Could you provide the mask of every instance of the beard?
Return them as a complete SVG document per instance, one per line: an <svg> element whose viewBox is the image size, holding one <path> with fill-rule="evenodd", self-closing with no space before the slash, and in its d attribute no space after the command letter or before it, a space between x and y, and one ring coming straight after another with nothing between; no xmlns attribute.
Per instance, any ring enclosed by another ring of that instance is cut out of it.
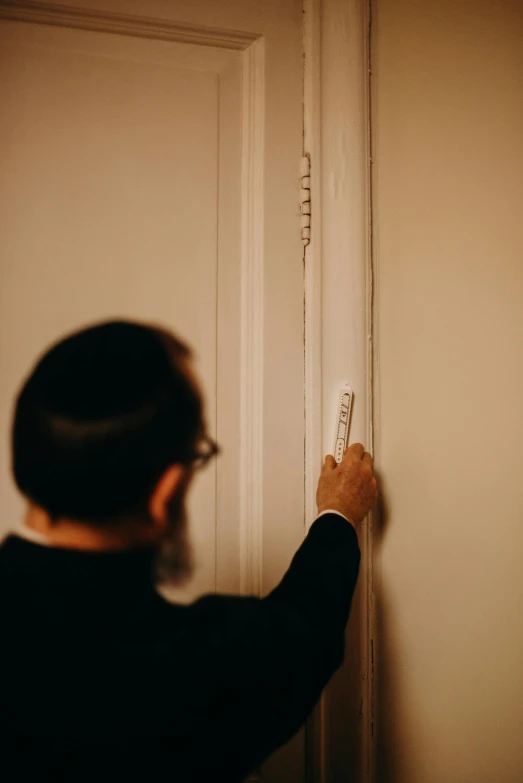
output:
<svg viewBox="0 0 523 783"><path fill-rule="evenodd" d="M194 569L194 555L188 532L188 518L185 501L185 492L181 491L175 494L169 503L168 510L168 525L157 555L155 567L156 584L168 587L184 587L192 576Z"/></svg>

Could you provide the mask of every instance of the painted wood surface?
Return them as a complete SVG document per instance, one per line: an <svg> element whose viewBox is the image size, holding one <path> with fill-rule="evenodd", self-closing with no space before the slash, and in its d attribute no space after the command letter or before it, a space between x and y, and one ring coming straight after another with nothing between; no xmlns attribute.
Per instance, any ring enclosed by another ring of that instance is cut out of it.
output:
<svg viewBox="0 0 523 783"><path fill-rule="evenodd" d="M372 453L372 345L371 341L372 277L370 250L370 221L368 75L368 45L369 19L367 3L311 0L305 3L305 33L304 153L311 155L311 241L305 252L305 294L306 464L306 523L310 526L316 513L315 494L320 467L327 452L332 454L340 386L349 382L355 394L349 442L361 441ZM371 655L373 628L372 563L372 518L368 518L360 528L361 569L347 630L345 664L333 678L309 724L309 752L316 779L331 782L352 778L361 782L372 780L373 678Z"/></svg>

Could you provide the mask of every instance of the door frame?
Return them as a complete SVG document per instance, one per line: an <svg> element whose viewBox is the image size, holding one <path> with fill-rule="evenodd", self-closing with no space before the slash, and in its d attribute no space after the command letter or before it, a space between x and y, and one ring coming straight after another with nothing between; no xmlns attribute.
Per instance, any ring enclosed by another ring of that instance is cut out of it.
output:
<svg viewBox="0 0 523 783"><path fill-rule="evenodd" d="M367 450L373 453L373 370L372 319L373 307L370 112L370 0L303 0L304 20L304 155L310 157L311 242L304 249L305 395L305 527L307 531L317 514L315 492L322 459L333 450L336 393L342 383L349 382L354 392L350 440L363 442ZM373 519L371 514L360 528L361 568L349 623L345 664L350 667L346 697L350 703L347 733L343 739L350 751L342 751L325 736L329 718L329 695L325 694L307 725L308 781L317 783L334 780L350 772L342 767L349 757L354 779L366 783L374 780L374 653L375 621L372 560Z"/></svg>
<svg viewBox="0 0 523 783"><path fill-rule="evenodd" d="M305 531L311 526L316 514L315 491L323 456L332 450L336 390L341 383L349 381L355 393L350 441L361 440L369 451L373 450L372 397L373 375L370 157L369 0L303 0L304 101L303 128L303 155L310 157L311 239L304 249L305 463ZM244 138L250 140L244 151L248 164L244 164L243 196L242 311L244 342L242 346L242 420L251 424L242 442L243 464L249 466L242 474L242 591L259 593L261 581L262 502L259 463L262 445L261 400L263 305L261 279L263 264L261 228L263 217L260 169L263 158L262 136L259 130L263 123L263 44L258 35L175 24L162 20L69 7L53 3L0 1L0 18L194 43L207 43L244 52ZM357 780L371 783L374 774L373 713L374 697L374 642L375 632L372 557L372 519L371 515L360 530L361 568L349 624L352 671L345 694L349 702L359 706L349 720L343 741L358 768ZM336 780L332 772L337 762L336 748L327 740L324 728L329 719L329 699L325 695L306 726L308 783Z"/></svg>

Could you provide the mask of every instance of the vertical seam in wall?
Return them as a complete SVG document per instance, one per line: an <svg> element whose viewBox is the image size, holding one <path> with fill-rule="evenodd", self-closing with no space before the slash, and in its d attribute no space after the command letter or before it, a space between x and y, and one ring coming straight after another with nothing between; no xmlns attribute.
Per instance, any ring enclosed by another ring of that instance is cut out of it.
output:
<svg viewBox="0 0 523 783"><path fill-rule="evenodd" d="M367 295L368 321L368 353L367 358L368 374L369 435L371 452L374 458L375 442L375 415L374 411L375 393L375 379L374 366L375 356L374 333L375 290L374 267L374 248L373 179L372 87L372 0L367 0L367 76L366 81L367 103L367 203L368 225L368 291ZM375 712L376 698L375 665L376 652L375 637L376 624L375 616L374 575L374 517L371 513L368 535L368 601L367 620L368 626L369 693L368 697L370 714L370 743L368 757L368 781L375 781L375 757L376 751Z"/></svg>
<svg viewBox="0 0 523 783"><path fill-rule="evenodd" d="M322 447L316 440L321 438L318 428L318 412L321 416L321 385L317 384L321 361L319 338L318 288L321 284L320 259L321 228L319 191L321 186L319 178L320 158L319 120L321 109L316 91L318 86L320 61L320 22L321 0L302 0L302 157L308 157L310 162L310 192L311 212L310 221L311 229L310 242L302 248L303 301L304 457L304 536L315 516L314 491L311 486L314 465ZM324 779L324 755L323 718L324 697L322 693L318 703L305 723L305 780L309 783L321 783ZM297 224L298 238L301 242L301 221Z"/></svg>
<svg viewBox="0 0 523 783"><path fill-rule="evenodd" d="M306 246L303 246L302 257L303 315L303 438L303 534L305 538L307 530L307 453L307 411L306 407L307 387L307 331L306 327L307 309L306 284L306 265L307 257ZM306 18L306 0L302 0L301 18L302 26L301 42L302 46L302 69L301 78L302 100L302 132L301 155L305 155L305 82L306 60L305 26ZM313 717L309 716L304 725L305 778L308 783L313 780L313 774L311 768L311 748L314 741L313 731L311 732Z"/></svg>
<svg viewBox="0 0 523 783"><path fill-rule="evenodd" d="M215 300L215 400L214 404L215 410L215 438L217 441L218 431L218 384L219 380L218 363L219 331L219 263L220 259L219 255L220 243L220 199L219 195L220 185L220 125L221 121L220 106L220 91L221 85L219 73L217 79L217 169L216 180L217 184L216 245L216 267ZM215 512L214 573L215 593L218 589L218 539L219 535L218 526L219 515L218 514L218 460L215 458Z"/></svg>
<svg viewBox="0 0 523 783"><path fill-rule="evenodd" d="M307 312L306 287L306 274L307 246L303 246L302 259L303 326L302 339L303 337L303 462L304 470L303 493L303 532L304 538L307 530L307 488L306 475L307 453L307 422L306 399L307 365L307 354L306 350L307 346L306 320ZM302 132L301 155L305 156L305 78L306 58L305 35L305 0L302 0L302 78L301 82L302 102Z"/></svg>

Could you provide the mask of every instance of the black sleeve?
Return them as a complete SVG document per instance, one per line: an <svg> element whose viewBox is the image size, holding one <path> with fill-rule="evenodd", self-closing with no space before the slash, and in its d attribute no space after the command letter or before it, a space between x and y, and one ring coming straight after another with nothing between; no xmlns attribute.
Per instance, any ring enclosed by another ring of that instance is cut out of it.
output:
<svg viewBox="0 0 523 783"><path fill-rule="evenodd" d="M318 700L322 690L343 661L345 629L359 570L360 554L356 532L344 518L335 514L326 514L315 521L279 585L264 599L245 599L229 619L234 625L235 642L231 658L233 664L228 671L228 705L220 720L221 750L218 754L230 775L229 780L240 780L297 732Z"/></svg>
<svg viewBox="0 0 523 783"><path fill-rule="evenodd" d="M277 728L280 746L291 737L299 728L318 700L324 687L343 662L346 626L359 571L360 553L356 532L350 523L338 514L328 514L317 519L293 559L290 567L280 583L264 601L275 630L273 638L281 641L275 644L273 655L269 656L273 663L272 682L267 692L268 701L272 699L272 710L278 709L279 719Z"/></svg>
<svg viewBox="0 0 523 783"><path fill-rule="evenodd" d="M349 615L352 598L359 572L360 554L357 536L353 526L341 516L333 513L323 515L314 522L307 536L295 555L288 570L280 583L265 600L269 604L285 603L290 606L305 619L311 628L328 635L343 633Z"/></svg>

